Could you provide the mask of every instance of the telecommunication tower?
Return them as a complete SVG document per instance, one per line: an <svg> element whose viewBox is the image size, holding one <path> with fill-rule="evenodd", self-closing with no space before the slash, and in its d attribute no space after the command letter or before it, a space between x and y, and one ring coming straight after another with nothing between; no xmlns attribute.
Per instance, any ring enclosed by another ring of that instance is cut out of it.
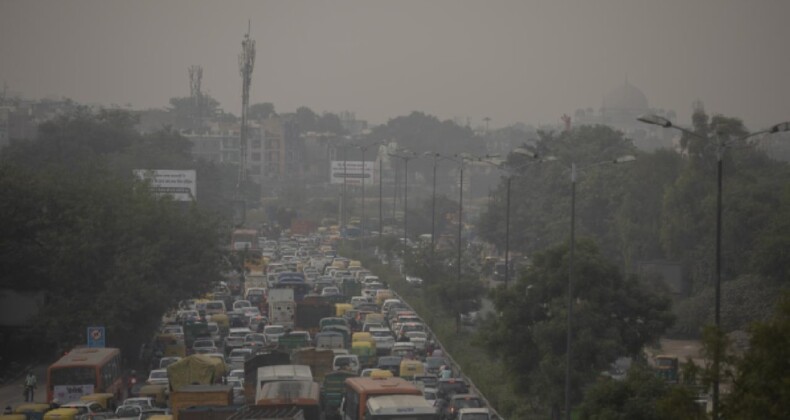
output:
<svg viewBox="0 0 790 420"><path fill-rule="evenodd" d="M203 104L204 103L201 89L203 71L202 66L197 65L193 65L188 68L188 72L190 81L190 92L192 101L193 101L195 113L194 118L195 118L197 129L203 129Z"/></svg>
<svg viewBox="0 0 790 420"><path fill-rule="evenodd" d="M251 76L253 71L255 59L255 41L250 38L250 28L248 22L248 31L242 42L242 51L238 57L240 73L242 77L242 102L240 136L240 157L239 172L237 184L237 192L239 192L243 183L246 178L247 152L247 140L248 134L247 119L249 99L249 92L251 84Z"/></svg>

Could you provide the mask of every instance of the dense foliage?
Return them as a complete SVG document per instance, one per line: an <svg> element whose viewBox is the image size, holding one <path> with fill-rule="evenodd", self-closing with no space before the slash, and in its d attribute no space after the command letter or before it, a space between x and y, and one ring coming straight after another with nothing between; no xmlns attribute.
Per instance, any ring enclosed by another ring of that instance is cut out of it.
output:
<svg viewBox="0 0 790 420"><path fill-rule="evenodd" d="M480 329L480 342L510 368L509 379L537 405L549 408L556 414L564 399L563 385L565 381L569 250L567 245L559 245L534 255L533 263L513 287L496 289L493 297L497 315L489 318ZM574 269L573 308L572 399L580 402L582 389L596 379L619 356L638 356L644 345L658 338L672 322L668 300L660 298L646 290L634 278L624 278L619 268L605 259L592 241L580 240L576 247Z"/></svg>
<svg viewBox="0 0 790 420"><path fill-rule="evenodd" d="M510 250L528 255L567 238L570 215L570 176L568 168L574 162L580 169L577 180L577 228L580 234L594 237L604 255L615 261L627 272L638 272L641 262L666 261L679 263L683 268L683 283L668 291L678 298L707 294L713 285L715 249L716 177L717 141L727 142L723 160L724 175L722 248L723 256L723 280L749 282L756 287L760 281L786 281L790 266L790 226L787 215L790 210L790 194L787 181L790 170L785 164L773 160L760 149L739 141L747 132L740 120L719 116L710 117L699 107L693 117L694 131L700 138L684 134L680 140L680 151L662 150L639 154L623 134L604 126L582 126L557 134L540 132L532 150L542 157L553 156L558 161L526 164L529 158L510 153L505 167L513 177L511 187ZM479 232L484 239L504 249L505 182L504 177L480 220ZM711 305L705 305L697 317L686 322L690 327L676 332L685 336L698 336L701 326L708 318ZM626 154L637 155L637 162L620 165L595 165ZM744 317L730 324L737 328L757 318ZM760 274L766 280L760 280L752 274Z"/></svg>
<svg viewBox="0 0 790 420"><path fill-rule="evenodd" d="M83 108L41 125L38 140L16 144L4 149L0 163L0 193L4 198L0 204L0 263L4 268L0 278L0 288L44 292L47 298L32 329L34 342L63 348L85 342L85 326L105 325L110 345L122 347L127 354L136 354L136 346L150 337L164 313L181 299L198 296L210 289L212 283L221 278L223 229L218 211L221 193L214 190L221 182L210 179L220 171L205 163L197 165L189 161L189 143L176 133L168 130L141 137L133 130L134 118L122 111L102 111L96 114ZM130 170L139 169L198 169L199 199L202 204L174 202L169 198L155 196Z"/></svg>

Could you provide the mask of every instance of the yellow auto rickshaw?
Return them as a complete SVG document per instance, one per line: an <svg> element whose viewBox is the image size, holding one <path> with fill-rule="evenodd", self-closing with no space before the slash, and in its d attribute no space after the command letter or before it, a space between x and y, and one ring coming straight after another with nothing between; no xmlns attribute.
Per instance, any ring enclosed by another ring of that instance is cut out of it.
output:
<svg viewBox="0 0 790 420"><path fill-rule="evenodd" d="M114 411L118 404L118 402L115 395L111 393L92 393L80 397L80 401L89 402L94 401L99 403L105 410L110 411Z"/></svg>
<svg viewBox="0 0 790 420"><path fill-rule="evenodd" d="M176 356L181 358L186 357L186 346L182 337L171 334L157 334L155 341L156 346L162 350L162 357L172 357Z"/></svg>
<svg viewBox="0 0 790 420"><path fill-rule="evenodd" d="M351 304L343 303L336 303L335 305L336 313L335 317L341 317L348 311L353 309L353 307Z"/></svg>
<svg viewBox="0 0 790 420"><path fill-rule="evenodd" d="M16 406L13 411L13 414L24 415L27 420L42 420L46 412L50 410L51 406L45 403L24 403ZM5 420L11 420L9 419L4 419Z"/></svg>
<svg viewBox="0 0 790 420"><path fill-rule="evenodd" d="M382 369L375 369L371 371L370 376L372 378L389 378L394 376L390 370Z"/></svg>
<svg viewBox="0 0 790 420"><path fill-rule="evenodd" d="M227 314L212 314L210 321L217 323L219 329L222 335L226 335L228 333L230 326L230 322L229 318Z"/></svg>
<svg viewBox="0 0 790 420"><path fill-rule="evenodd" d="M172 415L158 414L156 415L152 415L148 417L148 420L173 420L173 416Z"/></svg>
<svg viewBox="0 0 790 420"><path fill-rule="evenodd" d="M166 407L167 403L168 393L168 386L160 384L159 385L153 384L155 385L146 385L142 386L139 390L139 397L148 397L152 398L155 405L159 407Z"/></svg>
<svg viewBox="0 0 790 420"><path fill-rule="evenodd" d="M424 375L424 365L422 362L415 360L410 360L402 360L400 366L400 372L399 376L403 378L408 380L412 379L416 376Z"/></svg>
<svg viewBox="0 0 790 420"><path fill-rule="evenodd" d="M0 420L27 420L27 418L26 414L14 413L10 414L4 414L0 415Z"/></svg>
<svg viewBox="0 0 790 420"><path fill-rule="evenodd" d="M75 420L81 413L79 409L72 407L62 407L47 411L44 415L43 420Z"/></svg>
<svg viewBox="0 0 790 420"><path fill-rule="evenodd" d="M351 351L350 354L357 355L360 365L364 368L369 368L375 366L376 356L376 351L374 346L370 343L366 341L358 341L352 343Z"/></svg>

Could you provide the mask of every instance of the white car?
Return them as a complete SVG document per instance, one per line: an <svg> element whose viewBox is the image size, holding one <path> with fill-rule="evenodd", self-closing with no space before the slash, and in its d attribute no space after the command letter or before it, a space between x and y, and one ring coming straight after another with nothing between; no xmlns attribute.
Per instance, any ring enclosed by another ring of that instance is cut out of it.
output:
<svg viewBox="0 0 790 420"><path fill-rule="evenodd" d="M277 343L279 341L279 337L283 336L285 333L285 327L281 325L269 325L264 327L263 333L266 337L267 342L273 343Z"/></svg>
<svg viewBox="0 0 790 420"><path fill-rule="evenodd" d="M245 308L252 307L252 305L250 301L246 300L238 300L233 303L233 307L231 308L235 311L236 310L240 310Z"/></svg>
<svg viewBox="0 0 790 420"><path fill-rule="evenodd" d="M391 331L385 327L379 328L370 328L368 331L371 335L376 344L376 350L378 354L388 354L394 345L395 341Z"/></svg>
<svg viewBox="0 0 790 420"><path fill-rule="evenodd" d="M232 369L228 375L228 380L232 379L230 378L235 378L240 379L243 381L245 374L243 369L234 369L233 371Z"/></svg>
<svg viewBox="0 0 790 420"><path fill-rule="evenodd" d="M406 279L405 277L406 282L413 286L418 287L422 285L424 280L420 278L415 276L406 276Z"/></svg>
<svg viewBox="0 0 790 420"><path fill-rule="evenodd" d="M456 419L459 420L491 420L491 414L489 408L463 408L458 411Z"/></svg>
<svg viewBox="0 0 790 420"><path fill-rule="evenodd" d="M167 373L167 369L156 369L151 371L147 380L146 379L146 383L150 385L168 385L169 381Z"/></svg>

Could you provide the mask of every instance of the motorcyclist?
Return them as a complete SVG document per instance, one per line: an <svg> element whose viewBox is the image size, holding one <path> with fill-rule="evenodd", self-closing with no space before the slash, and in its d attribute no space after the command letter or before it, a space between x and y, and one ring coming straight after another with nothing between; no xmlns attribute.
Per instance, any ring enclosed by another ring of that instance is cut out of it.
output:
<svg viewBox="0 0 790 420"><path fill-rule="evenodd" d="M132 394L133 396L133 389L137 382L137 374L135 370L132 370L128 378L127 385L127 395L131 396Z"/></svg>

